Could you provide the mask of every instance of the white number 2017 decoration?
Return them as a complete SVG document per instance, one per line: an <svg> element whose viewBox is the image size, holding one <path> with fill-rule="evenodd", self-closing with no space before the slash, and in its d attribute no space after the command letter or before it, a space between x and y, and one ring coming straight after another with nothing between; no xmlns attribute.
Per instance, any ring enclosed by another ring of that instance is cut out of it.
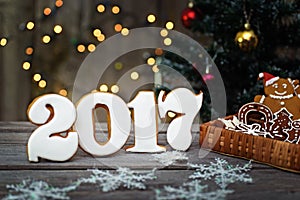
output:
<svg viewBox="0 0 300 200"><path fill-rule="evenodd" d="M96 156L104 156L112 154L120 150L127 140L130 134L131 120L129 108L133 108L133 126L135 134L135 143L133 147L127 149L127 151L136 152L154 152L165 151L165 147L161 146L157 144L157 108L155 104L155 99L154 92L146 91L140 91L137 95L131 102L127 104L118 96L110 93L100 92L96 92L88 94L82 97L77 104L77 115L75 107L72 102L65 97L59 95L53 94L44 95L35 99L28 108L28 116L31 122L40 125L31 135L28 142L28 153L29 161L38 162L38 157L56 161L64 161L70 159L76 152L79 144L84 151ZM171 147L177 150L187 150L191 144L192 140L191 127L194 119L201 107L203 98L203 94L196 95L189 90L184 88L178 88L165 95L165 91L161 91L158 98L158 109L160 117L164 118L167 112L172 112L177 113L177 117L171 122L167 130L167 140ZM94 121L94 109L99 106L107 109L109 134L108 141L104 144L98 143L95 138ZM66 132L67 136L63 137L58 134ZM74 123L75 132L70 130Z"/></svg>

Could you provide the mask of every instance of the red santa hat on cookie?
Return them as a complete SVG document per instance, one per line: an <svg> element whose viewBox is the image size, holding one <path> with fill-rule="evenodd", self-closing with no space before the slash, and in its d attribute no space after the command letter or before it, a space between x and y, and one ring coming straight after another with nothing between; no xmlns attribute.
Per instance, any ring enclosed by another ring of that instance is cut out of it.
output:
<svg viewBox="0 0 300 200"><path fill-rule="evenodd" d="M259 79L260 79L264 78L264 82L265 86L268 86L272 84L278 80L279 80L279 77L278 76L276 77L271 74L267 73L268 72L263 72L259 74Z"/></svg>

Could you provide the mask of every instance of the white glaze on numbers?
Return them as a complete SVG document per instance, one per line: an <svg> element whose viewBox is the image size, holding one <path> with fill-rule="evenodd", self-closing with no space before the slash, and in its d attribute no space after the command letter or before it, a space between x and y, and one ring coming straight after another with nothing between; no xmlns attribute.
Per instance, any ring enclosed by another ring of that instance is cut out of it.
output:
<svg viewBox="0 0 300 200"><path fill-rule="evenodd" d="M203 93L196 95L189 90L185 88L179 88L171 91L169 94L165 95L165 91L161 91L158 98L158 104L160 117L164 118L168 111L171 111L178 114L178 115L170 124L167 130L167 140L171 147L175 149L184 151L188 149L192 142L191 126L196 115L199 111L202 105L203 97Z"/></svg>
<svg viewBox="0 0 300 200"><path fill-rule="evenodd" d="M157 152L166 151L165 147L157 145L157 118L155 100L154 91L140 91L132 101L128 103L128 107L133 108L133 112L135 139L135 143L133 147L126 149L127 151L134 152Z"/></svg>
<svg viewBox="0 0 300 200"><path fill-rule="evenodd" d="M31 122L40 125L32 134L29 139L28 144L28 155L29 161L38 162L38 157L48 159L54 161L65 161L69 159L76 153L78 146L78 136L76 132L68 131L73 124L75 120L76 116L76 111L74 106L72 102L65 97L55 94L49 94L38 97L31 104L28 109L28 117ZM68 136L64 137L57 134L66 131Z"/></svg>
<svg viewBox="0 0 300 200"><path fill-rule="evenodd" d="M121 149L126 142L129 136L131 123L130 112L125 102L121 98L116 95L110 93L100 92L94 92L96 93L91 93L84 96L80 99L77 105L77 117L75 127L78 133L79 137L79 143L82 149L91 154L97 156L104 156L112 154L116 152ZM107 142L103 145L99 143L95 140L94 120L93 113L96 106L102 106L106 107L109 115L109 121L107 122L110 129L109 138Z"/></svg>

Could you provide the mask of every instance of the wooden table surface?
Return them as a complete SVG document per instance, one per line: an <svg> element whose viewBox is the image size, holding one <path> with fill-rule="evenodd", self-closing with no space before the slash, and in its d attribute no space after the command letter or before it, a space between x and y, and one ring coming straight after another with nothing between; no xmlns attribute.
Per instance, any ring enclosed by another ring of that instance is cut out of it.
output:
<svg viewBox="0 0 300 200"><path fill-rule="evenodd" d="M185 182L189 181L188 177L194 172L187 167L187 162L179 162L166 167L154 160L150 153L133 153L125 152L123 149L113 155L105 157L94 157L86 153L79 149L75 155L70 161L64 162L53 162L42 160L38 163L30 163L27 159L26 149L27 141L35 126L27 122L0 122L0 153L1 157L0 166L0 198L6 197L7 193L6 185L19 183L25 179L43 180L54 186L59 187L67 186L81 177L87 177L92 173L86 170L95 168L102 169L114 170L118 167L128 167L137 171L147 171L157 167L156 175L157 179L146 182L147 190L127 190L122 188L112 192L103 192L98 188L89 184L84 184L74 191L67 194L73 199L155 199L155 194L154 190L158 188L162 189L164 185L180 186ZM300 174L288 172L265 165L252 162L252 169L249 173L253 179L253 183L234 183L227 188L234 190L234 193L228 195L226 199L296 199L300 199ZM195 163L199 164L213 162L215 158L223 158L233 165L238 164L243 165L247 163L247 160L225 156L217 153L209 152L207 156L203 158L199 159L199 128L193 126L193 142L187 153L189 163ZM158 143L162 145L166 145L168 150L173 150L166 143L165 131L160 131L159 136ZM133 143L133 136L131 135L125 146ZM211 181L207 181L208 187L215 187L215 183Z"/></svg>

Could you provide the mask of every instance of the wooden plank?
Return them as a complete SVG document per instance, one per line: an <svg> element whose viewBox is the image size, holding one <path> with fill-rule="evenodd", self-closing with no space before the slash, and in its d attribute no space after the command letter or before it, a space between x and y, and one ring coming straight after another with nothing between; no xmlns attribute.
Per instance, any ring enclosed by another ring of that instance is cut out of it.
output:
<svg viewBox="0 0 300 200"><path fill-rule="evenodd" d="M31 132L38 127L30 122L24 121L0 121L0 132L6 132L4 131L15 132ZM97 130L101 129L104 130L106 129L107 131L107 124L102 122L100 123L98 122L97 121L95 126ZM166 132L167 128L168 128L168 124L158 124L158 131L162 132ZM199 132L200 126L199 124L193 124L192 127L192 132Z"/></svg>
<svg viewBox="0 0 300 200"><path fill-rule="evenodd" d="M24 169L84 169L92 167L109 168L112 166L121 166L134 168L139 169L148 169L156 167L163 168L164 166L154 160L151 153L133 153L127 152L123 149L112 155L104 157L98 157L92 156L83 151L80 148L75 155L70 161L66 162L51 162L42 159L39 163L32 163L28 162L27 158L26 149L26 141L28 140L18 143L16 143L14 139L16 138L21 141L19 137L12 138L12 142L8 144L11 133L1 133L0 135L6 135L7 140L7 144L0 143L0 169L9 169L13 170ZM205 158L201 159L199 156L200 151L198 142L199 140L199 135L194 133L193 138L193 142L189 150L186 152L189 158L188 162L197 163L201 160L213 161L214 157L218 157L218 155L214 153L209 153ZM166 144L166 138L165 134L160 134L159 137L160 144L166 145L167 148L167 150L172 150L172 148ZM178 163L170 168L183 169L187 169L186 164L182 163ZM257 165L260 167L266 167L261 165ZM19 135L23 135L20 132ZM130 144L130 142L126 145Z"/></svg>
<svg viewBox="0 0 300 200"><path fill-rule="evenodd" d="M178 162L170 166L166 167L154 160L151 153L131 153L127 152L123 149L115 154L105 157L94 157L86 153L79 149L75 156L69 162L53 162L42 160L38 163L32 163L28 162L26 152L26 146L29 136L36 127L27 122L0 122L0 197L4 197L7 194L6 185L19 183L24 179L31 178L37 180L43 180L48 182L54 186L65 186L81 177L88 177L90 173L86 169L96 168L113 170L118 167L129 167L129 168L143 171L157 168L158 180L149 181L148 188L145 192L137 190L130 191L123 189L108 193L103 193L96 187L89 184L84 184L77 190L70 193L71 199L154 199L154 189L161 188L165 185L179 186L184 182L188 181L188 177L193 171L187 167L187 163L205 163L214 162L215 157L223 158L233 165L237 164L242 165L249 161L246 160L227 156L205 150L199 149L199 134L195 128L193 132L193 142L189 150L187 151L188 161ZM251 184L243 184L237 183L229 186L229 189L233 189L237 192L229 195L227 199L300 199L300 182L300 175L293 173L283 171L263 164L253 163L253 167L250 173L254 182ZM167 142L166 138L165 129L162 129L158 138L159 143L167 146L167 150L172 150L170 146L166 145ZM208 184L210 189L217 189L216 185L212 182L201 181L203 183ZM126 145L133 144L133 138L132 134Z"/></svg>
<svg viewBox="0 0 300 200"><path fill-rule="evenodd" d="M18 143L26 144L31 134L37 127L29 122L0 122L0 144L20 144ZM107 139L107 125L104 123L96 123L96 138L100 140ZM159 135L163 135L167 133L166 132L168 125L160 124L158 128L159 132ZM197 134L199 133L199 125L197 124L193 124L192 127L192 133ZM130 137L127 143L132 144L133 144L134 139L134 135L133 130L131 130ZM160 141L160 138L157 140ZM162 137L165 138L165 136ZM164 140L166 139L161 139Z"/></svg>
<svg viewBox="0 0 300 200"><path fill-rule="evenodd" d="M266 170L251 171L250 174L253 179L253 183L249 184L241 183L237 182L228 186L228 189L234 190L235 192L229 195L227 199L290 199L300 199L300 187L297 187L300 183L299 175L295 174L273 169L265 171ZM188 176L192 174L192 170L156 170L157 179L155 180L147 181L147 190L127 190L123 188L112 192L105 193L99 190L97 186L89 184L83 184L75 191L69 193L71 199L150 199L154 199L154 190L159 188L162 189L164 185L171 185L176 188L189 180ZM19 183L24 179L30 178L36 180L41 180L46 181L50 184L57 187L62 187L66 186L82 177L90 177L91 172L84 170L23 170L11 172L12 171L1 170L0 173L1 180L0 185L0 196L3 197L7 194L6 185ZM201 182L208 185L209 190L214 190L218 188L214 182L202 180Z"/></svg>

